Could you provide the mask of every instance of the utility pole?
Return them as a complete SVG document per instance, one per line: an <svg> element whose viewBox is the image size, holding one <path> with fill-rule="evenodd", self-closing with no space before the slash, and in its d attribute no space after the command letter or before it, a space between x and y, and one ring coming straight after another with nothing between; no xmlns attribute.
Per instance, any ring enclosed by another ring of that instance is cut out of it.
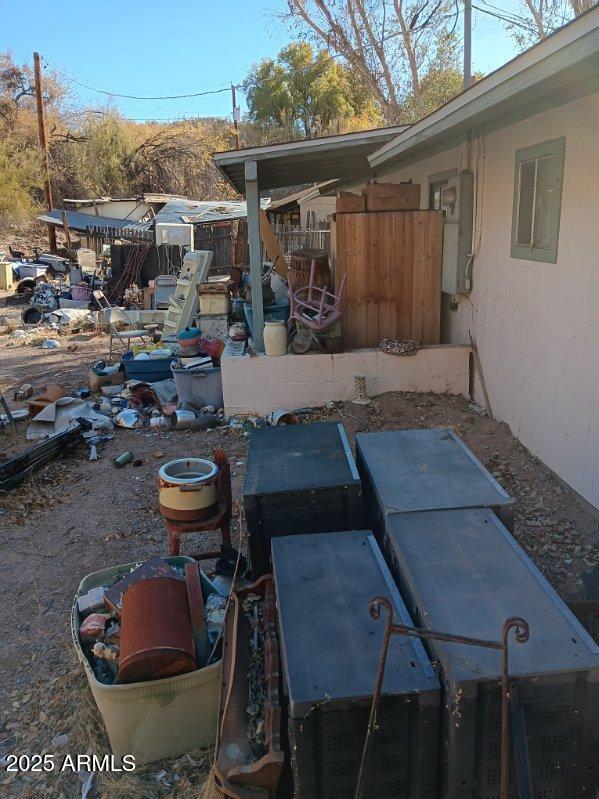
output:
<svg viewBox="0 0 599 799"><path fill-rule="evenodd" d="M236 87L233 83L231 86L232 106L233 112L233 118L235 141L235 149L240 149L239 132L239 128L240 110L236 103Z"/></svg>
<svg viewBox="0 0 599 799"><path fill-rule="evenodd" d="M471 0L464 0L464 10L463 59L463 86L465 90L472 85L471 62L472 63L472 4Z"/></svg>
<svg viewBox="0 0 599 799"><path fill-rule="evenodd" d="M37 110L38 127L40 146L42 150L44 166L44 189L47 208L51 212L53 209L52 196L50 178L49 155L46 136L44 110L42 90L40 59L40 54L35 51L33 55L34 63L35 91ZM57 251L55 227L48 222L48 236L50 249L53 253Z"/></svg>

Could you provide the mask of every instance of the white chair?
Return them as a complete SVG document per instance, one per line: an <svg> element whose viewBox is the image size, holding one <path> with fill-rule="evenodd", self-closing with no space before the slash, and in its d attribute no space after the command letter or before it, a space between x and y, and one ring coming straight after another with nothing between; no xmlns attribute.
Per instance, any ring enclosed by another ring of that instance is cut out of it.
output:
<svg viewBox="0 0 599 799"><path fill-rule="evenodd" d="M111 306L103 292L99 290L93 290L93 297L102 313L107 324L110 336L109 355L110 362L112 362L113 339L120 340L125 352L131 348L131 339L141 339L142 343L146 343L146 338L149 334L147 330L143 329L133 329L131 320L124 309ZM129 326L126 330L120 331L115 327L115 322L123 322Z"/></svg>

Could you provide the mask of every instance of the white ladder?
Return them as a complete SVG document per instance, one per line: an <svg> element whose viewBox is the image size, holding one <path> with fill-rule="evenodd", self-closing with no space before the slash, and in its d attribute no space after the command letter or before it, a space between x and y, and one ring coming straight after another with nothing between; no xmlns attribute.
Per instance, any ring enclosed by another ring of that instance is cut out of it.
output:
<svg viewBox="0 0 599 799"><path fill-rule="evenodd" d="M213 254L211 251L191 251L185 255L181 271L174 290L169 300L169 304L164 323L163 337L175 336L189 325L192 316L195 312L198 300L197 285L206 281Z"/></svg>

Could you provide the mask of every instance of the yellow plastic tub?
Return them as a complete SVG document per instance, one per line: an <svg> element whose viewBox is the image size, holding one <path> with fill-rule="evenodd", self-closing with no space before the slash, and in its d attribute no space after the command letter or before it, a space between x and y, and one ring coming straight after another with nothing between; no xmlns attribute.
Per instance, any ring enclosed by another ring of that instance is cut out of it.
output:
<svg viewBox="0 0 599 799"><path fill-rule="evenodd" d="M165 758L178 756L194 749L207 747L214 742L217 722L222 666L221 661L194 672L167 679L123 685L105 685L97 680L83 652L79 637L79 628L81 621L76 602L80 595L113 579L116 575L128 573L135 564L125 564L89 574L81 582L72 608L71 623L73 641L78 657L82 664L93 695L104 722L112 750L116 756L133 755L138 765ZM183 556L164 559L170 564L181 566L194 560Z"/></svg>

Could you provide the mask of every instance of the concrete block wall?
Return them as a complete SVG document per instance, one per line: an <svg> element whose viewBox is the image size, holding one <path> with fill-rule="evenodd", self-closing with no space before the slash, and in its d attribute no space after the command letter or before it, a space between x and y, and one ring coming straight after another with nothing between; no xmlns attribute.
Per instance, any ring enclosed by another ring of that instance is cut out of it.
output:
<svg viewBox="0 0 599 799"><path fill-rule="evenodd" d="M373 396L391 391L410 391L442 393L469 396L469 363L470 347L461 345L424 346L415 356L403 357L383 353L376 349L365 349L336 354L314 353L269 357L265 355L236 357L222 356L221 369L225 411L227 415L255 415L262 416L280 408L293 409L322 406L328 401L349 401L354 397L355 376L363 373L366 377L367 394Z"/></svg>

